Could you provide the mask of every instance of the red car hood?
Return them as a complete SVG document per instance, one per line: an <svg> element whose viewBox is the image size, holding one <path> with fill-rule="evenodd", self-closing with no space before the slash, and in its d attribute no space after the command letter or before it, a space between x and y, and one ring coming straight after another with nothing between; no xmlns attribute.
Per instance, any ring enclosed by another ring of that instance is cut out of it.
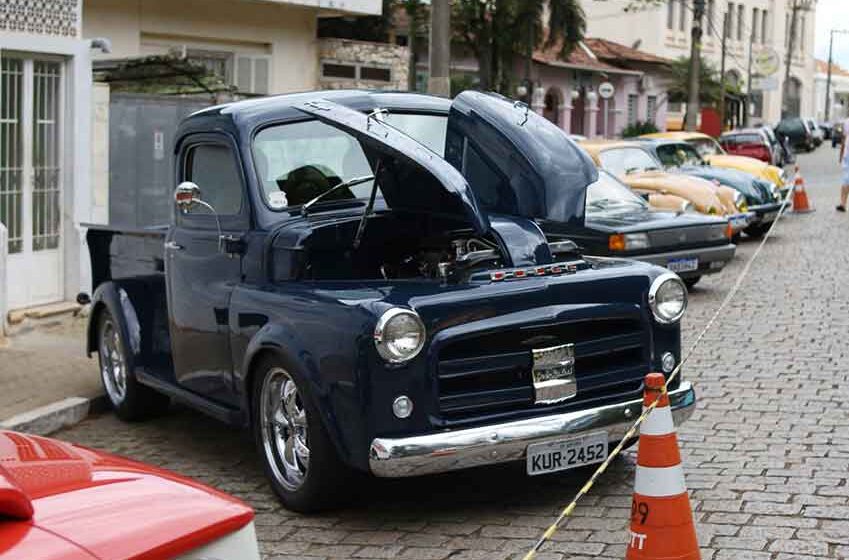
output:
<svg viewBox="0 0 849 560"><path fill-rule="evenodd" d="M68 560L72 559L129 560L159 560L170 559L238 530L253 520L253 511L241 501L191 480L163 470L56 440L0 430L0 556L5 560Z"/></svg>

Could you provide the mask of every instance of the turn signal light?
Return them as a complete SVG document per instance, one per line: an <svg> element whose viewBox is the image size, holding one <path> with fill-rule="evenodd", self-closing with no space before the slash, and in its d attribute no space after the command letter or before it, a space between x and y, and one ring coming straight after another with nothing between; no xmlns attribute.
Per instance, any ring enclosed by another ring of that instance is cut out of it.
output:
<svg viewBox="0 0 849 560"><path fill-rule="evenodd" d="M623 234L614 234L609 236L609 250L614 251L623 251L626 249L626 245L625 238Z"/></svg>
<svg viewBox="0 0 849 560"><path fill-rule="evenodd" d="M732 226L730 222L729 221L726 225L725 232L726 236L729 240L733 238L733 230Z"/></svg>

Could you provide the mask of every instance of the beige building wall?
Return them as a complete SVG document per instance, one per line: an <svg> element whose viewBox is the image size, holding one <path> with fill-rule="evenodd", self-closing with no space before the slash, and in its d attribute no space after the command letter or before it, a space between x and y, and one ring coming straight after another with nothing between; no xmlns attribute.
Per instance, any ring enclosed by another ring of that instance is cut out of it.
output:
<svg viewBox="0 0 849 560"><path fill-rule="evenodd" d="M602 2L594 0L582 3L588 19L587 36L606 38L632 47L639 40L638 48L656 55L673 59L690 55L690 31L692 24L692 0L669 0L658 6L630 12L624 11L630 0L609 0ZM768 46L777 50L783 65L775 76L779 81L778 90L764 93L764 109L761 121L771 125L780 119L786 43L788 11L783 0L742 0L730 3L734 6L727 46L726 69L735 71L745 81L748 66L750 35L752 29L753 9L758 11L755 40L755 49ZM801 40L797 42L791 72L803 85L801 96L801 115L814 115L813 98L815 15L813 10L799 15ZM706 0L712 18L706 17L703 51L705 56L719 69L721 56L720 39L722 32L723 15L729 3L725 0ZM742 32L738 40L738 6L743 6L743 21ZM766 35L763 34L763 15L766 11ZM801 23L804 18L804 34Z"/></svg>
<svg viewBox="0 0 849 560"><path fill-rule="evenodd" d="M316 26L319 10L313 7L273 2L247 2L226 0L84 0L83 35L89 38L106 36L112 43L112 53L100 54L94 58L117 58L166 53L170 50L183 48L219 54L243 55L256 58L269 57L269 94L313 89L317 86L318 78Z"/></svg>

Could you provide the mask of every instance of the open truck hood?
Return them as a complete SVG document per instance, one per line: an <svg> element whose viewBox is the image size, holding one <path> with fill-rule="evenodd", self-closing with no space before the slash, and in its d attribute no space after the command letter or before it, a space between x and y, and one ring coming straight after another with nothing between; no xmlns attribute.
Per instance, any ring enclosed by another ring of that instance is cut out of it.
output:
<svg viewBox="0 0 849 560"><path fill-rule="evenodd" d="M516 103L496 94L467 91L458 95L452 103L448 120L445 159L462 172L471 186L480 205L488 212L556 221L574 225L583 225L586 188L598 179L598 172L591 158L559 128L521 103Z"/></svg>
<svg viewBox="0 0 849 560"><path fill-rule="evenodd" d="M380 188L387 205L394 210L409 210L419 212L448 214L466 219L479 234L486 234L491 227L486 214L479 207L475 197L465 178L453 167L437 154L398 130L384 123L378 118L327 100L303 102L295 107L301 111L321 121L350 133L370 149L386 157L385 164L394 166L399 179L381 181Z"/></svg>

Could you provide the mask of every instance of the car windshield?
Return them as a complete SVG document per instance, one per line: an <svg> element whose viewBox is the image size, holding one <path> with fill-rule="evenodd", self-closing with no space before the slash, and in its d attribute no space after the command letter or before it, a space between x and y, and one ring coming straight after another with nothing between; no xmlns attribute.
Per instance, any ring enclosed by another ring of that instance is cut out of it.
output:
<svg viewBox="0 0 849 560"><path fill-rule="evenodd" d="M599 158L604 169L617 176L623 176L631 173L656 170L660 169L660 163L644 149L637 147L629 148L616 148L600 151Z"/></svg>
<svg viewBox="0 0 849 560"><path fill-rule="evenodd" d="M634 193L626 186L608 172L600 170L598 180L589 186L586 193L586 211L588 215L595 215L605 213L628 211L648 208L648 203Z"/></svg>
<svg viewBox="0 0 849 560"><path fill-rule="evenodd" d="M695 138L688 141L688 143L696 149L701 156L723 155L724 152L720 145L712 138Z"/></svg>
<svg viewBox="0 0 849 560"><path fill-rule="evenodd" d="M444 156L447 127L447 117L438 115L428 114L398 113L390 112L383 114L382 120L397 129L419 142L440 156Z"/></svg>
<svg viewBox="0 0 849 560"><path fill-rule="evenodd" d="M373 171L360 143L350 134L318 121L305 121L274 126L262 130L256 135L253 145L253 154L257 173L267 205L274 210L301 205L330 190L338 184L356 178L372 175ZM368 198L374 181L367 181L354 186L340 189L326 197L322 201Z"/></svg>
<svg viewBox="0 0 849 560"><path fill-rule="evenodd" d="M691 145L684 143L677 143L675 144L667 144L658 146L656 151L658 157L666 168L673 168L688 165L702 165L703 161L699 153Z"/></svg>

